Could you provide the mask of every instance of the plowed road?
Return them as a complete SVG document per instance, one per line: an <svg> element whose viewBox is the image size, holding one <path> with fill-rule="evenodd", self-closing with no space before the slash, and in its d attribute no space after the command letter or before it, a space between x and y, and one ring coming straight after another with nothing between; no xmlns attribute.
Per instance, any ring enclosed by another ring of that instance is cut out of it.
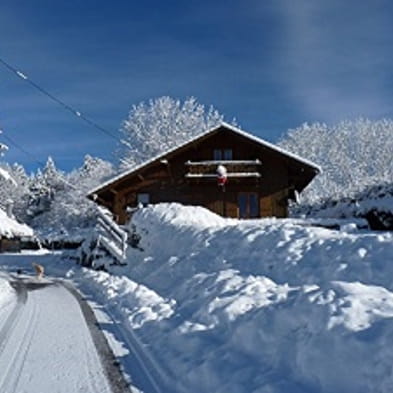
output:
<svg viewBox="0 0 393 393"><path fill-rule="evenodd" d="M82 300L58 281L14 278L12 284L18 293L18 301L9 304L0 311L0 393L116 393L129 391L113 361L109 348L97 330L93 314L87 315L85 307L81 307Z"/></svg>

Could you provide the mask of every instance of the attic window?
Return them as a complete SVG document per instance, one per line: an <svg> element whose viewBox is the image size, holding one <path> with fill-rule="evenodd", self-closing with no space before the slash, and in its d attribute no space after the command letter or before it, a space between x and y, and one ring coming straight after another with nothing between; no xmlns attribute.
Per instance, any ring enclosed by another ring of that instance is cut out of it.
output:
<svg viewBox="0 0 393 393"><path fill-rule="evenodd" d="M233 158L233 153L232 149L214 149L213 155L213 159L216 161L220 161L224 160L225 161L234 159Z"/></svg>

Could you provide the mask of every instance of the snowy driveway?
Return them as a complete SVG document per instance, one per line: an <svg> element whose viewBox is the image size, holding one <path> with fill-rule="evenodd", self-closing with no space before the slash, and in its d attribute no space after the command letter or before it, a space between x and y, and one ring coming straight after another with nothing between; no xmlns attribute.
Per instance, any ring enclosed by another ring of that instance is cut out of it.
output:
<svg viewBox="0 0 393 393"><path fill-rule="evenodd" d="M73 392L96 393L112 393L129 390L120 387L115 371L111 370L112 365L111 359L107 362L97 350L97 340L92 338L90 325L94 325L94 321L87 321L78 301L74 295L59 282L50 280L37 281L33 278L15 279L11 282L18 294L17 303L0 311L0 393L68 393Z"/></svg>

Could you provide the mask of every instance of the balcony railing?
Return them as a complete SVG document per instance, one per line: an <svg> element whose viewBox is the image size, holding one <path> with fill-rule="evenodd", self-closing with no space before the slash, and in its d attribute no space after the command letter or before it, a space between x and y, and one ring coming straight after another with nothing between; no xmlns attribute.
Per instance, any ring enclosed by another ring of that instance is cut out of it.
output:
<svg viewBox="0 0 393 393"><path fill-rule="evenodd" d="M260 168L262 164L260 160L213 160L211 161L188 161L184 164L188 167L188 171L185 176L187 179L207 179L211 178L213 179L217 177L217 168L221 165L225 167L227 171L227 178L244 178L248 177L257 178L261 177Z"/></svg>

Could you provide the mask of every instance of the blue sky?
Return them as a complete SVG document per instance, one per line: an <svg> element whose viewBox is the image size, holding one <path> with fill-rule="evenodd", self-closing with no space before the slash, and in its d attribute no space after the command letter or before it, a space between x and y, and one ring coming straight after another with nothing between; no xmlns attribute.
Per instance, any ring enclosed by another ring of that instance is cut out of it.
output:
<svg viewBox="0 0 393 393"><path fill-rule="evenodd" d="M235 117L242 128L275 143L288 128L294 128L305 122L321 121L331 123L360 116L372 118L393 117L393 23L393 4L388 0L329 0L158 1L42 0L2 0L0 6L0 57L14 65L36 82L108 129L117 132L131 105L164 95L180 98L195 96L202 104L214 106L230 120ZM116 142L72 116L0 66L0 127L42 162L51 154L60 168L69 170L80 165L86 153L115 161ZM37 167L33 160L11 147L5 158L9 162L18 161L30 170Z"/></svg>

